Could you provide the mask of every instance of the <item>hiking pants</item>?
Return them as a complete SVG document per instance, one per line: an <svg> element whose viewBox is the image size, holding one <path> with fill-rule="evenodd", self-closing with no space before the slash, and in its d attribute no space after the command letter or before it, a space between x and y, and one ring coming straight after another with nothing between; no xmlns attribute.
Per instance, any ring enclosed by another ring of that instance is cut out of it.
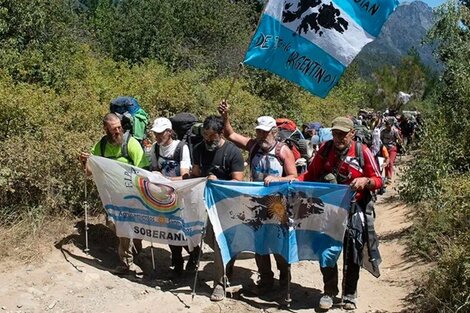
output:
<svg viewBox="0 0 470 313"><path fill-rule="evenodd" d="M184 260L182 255L183 247L189 254L188 263L186 268L188 269L188 264L193 262L194 266L197 262L198 256L200 252L199 250L199 246L194 247L193 251L190 252L188 246L169 245L169 246L171 253L171 262L172 266L174 266L176 271L181 271L183 270Z"/></svg>
<svg viewBox="0 0 470 313"><path fill-rule="evenodd" d="M255 254L255 259L260 277L260 284L271 284L274 279L274 274L271 268L271 259L269 254L265 255ZM274 256L278 270L280 271L280 285L286 284L290 278L289 271L289 265L287 261L282 256L278 254L274 254Z"/></svg>
<svg viewBox="0 0 470 313"><path fill-rule="evenodd" d="M397 147L394 145L390 147L387 147L387 149L389 153L389 163L387 167L385 169L385 173L387 178L391 179L393 175L394 165L397 153Z"/></svg>
<svg viewBox="0 0 470 313"><path fill-rule="evenodd" d="M214 274L213 279L214 277L214 288L218 284L223 284L224 270L223 262L220 249L216 240L212 225L210 221L211 220L207 220L207 226L204 241L214 252L214 268L213 272ZM235 261L235 256L227 265L226 275L229 276L232 274Z"/></svg>
<svg viewBox="0 0 470 313"><path fill-rule="evenodd" d="M353 245L351 240L348 245L345 243L346 235L343 242L343 246L347 246L348 250L343 252L343 257L344 265L346 272L343 278L344 290L344 295L347 295L356 297L357 287L359 276L360 266L354 263L353 258L353 253L352 249L354 249ZM323 276L324 288L324 293L333 296L337 295L339 293L338 284L338 267L336 263L333 267L320 267L321 272Z"/></svg>
<svg viewBox="0 0 470 313"><path fill-rule="evenodd" d="M137 256L141 252L142 248L142 239L132 239L124 237L118 237L119 241L118 248L118 252L119 260L124 264L129 267L130 265L134 263L134 256ZM106 226L112 230L115 235L116 233L116 227L114 223L108 219L106 215Z"/></svg>
<svg viewBox="0 0 470 313"><path fill-rule="evenodd" d="M132 239L124 237L119 237L118 255L121 262L128 266L128 267L134 263L134 257L138 255L141 252L142 248L142 240L140 239Z"/></svg>

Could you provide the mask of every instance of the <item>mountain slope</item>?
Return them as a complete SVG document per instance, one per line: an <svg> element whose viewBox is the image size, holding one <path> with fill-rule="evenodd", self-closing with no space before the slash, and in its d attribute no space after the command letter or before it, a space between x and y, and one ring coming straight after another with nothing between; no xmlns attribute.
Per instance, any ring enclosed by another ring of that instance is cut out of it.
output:
<svg viewBox="0 0 470 313"><path fill-rule="evenodd" d="M358 62L360 71L364 76L368 76L373 70L384 65L389 64L395 65L399 63L401 58L406 55L411 48L416 48L421 57L424 64L434 69L438 68L435 60L432 54L432 46L420 44L433 23L433 13L432 8L420 0L400 5L385 24L382 29L381 33L377 39L365 47L357 57L356 62Z"/></svg>

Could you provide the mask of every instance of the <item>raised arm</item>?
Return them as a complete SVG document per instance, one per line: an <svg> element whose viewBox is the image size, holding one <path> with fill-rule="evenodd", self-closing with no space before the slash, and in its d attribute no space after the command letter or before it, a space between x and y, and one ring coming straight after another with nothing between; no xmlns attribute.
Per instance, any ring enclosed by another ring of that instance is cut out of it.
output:
<svg viewBox="0 0 470 313"><path fill-rule="evenodd" d="M249 137L246 137L242 135L235 132L232 127L229 118L229 114L228 114L230 106L224 99L219 105L218 110L224 120L224 135L228 140L232 141L235 145L241 149L246 150L248 150L248 143L250 139Z"/></svg>

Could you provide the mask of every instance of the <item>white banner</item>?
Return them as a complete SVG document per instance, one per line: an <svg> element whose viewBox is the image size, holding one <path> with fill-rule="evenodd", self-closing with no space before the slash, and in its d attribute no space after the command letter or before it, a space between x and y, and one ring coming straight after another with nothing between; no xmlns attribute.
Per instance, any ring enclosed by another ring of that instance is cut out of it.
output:
<svg viewBox="0 0 470 313"><path fill-rule="evenodd" d="M91 156L89 160L94 179L98 189L101 200L110 220L116 224L116 233L118 237L137 238L152 242L183 246L188 245L191 250L200 243L201 231L205 223L206 214L203 196L206 178L200 178L177 181L172 181L164 177L130 165L97 156Z"/></svg>

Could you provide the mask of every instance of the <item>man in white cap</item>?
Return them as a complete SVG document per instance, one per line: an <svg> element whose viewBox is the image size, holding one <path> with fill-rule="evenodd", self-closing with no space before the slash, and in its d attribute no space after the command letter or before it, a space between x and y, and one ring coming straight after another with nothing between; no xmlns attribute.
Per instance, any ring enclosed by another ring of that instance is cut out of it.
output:
<svg viewBox="0 0 470 313"><path fill-rule="evenodd" d="M229 104L224 101L219 105L219 112L224 119L224 129L225 137L234 143L240 148L249 151L250 157L251 181L263 181L266 186L272 182L289 181L297 179L297 173L294 156L291 150L285 145L276 140L278 131L274 118L267 116L262 116L257 119L256 134L256 139L249 138L235 132L232 127L229 120ZM270 255L263 255L255 254L255 259L257 264L260 277L258 284L258 289L259 293L263 293L272 290L274 279L274 274L271 269L271 264ZM287 261L280 255L274 255L280 274L280 287L286 287L290 278Z"/></svg>
<svg viewBox="0 0 470 313"><path fill-rule="evenodd" d="M152 146L150 150L150 167L151 171L160 173L167 178L174 180L181 180L189 177L190 173L191 163L190 154L188 146L184 141L175 140L176 135L172 128L172 124L170 120L164 117L160 117L155 120L151 129L155 136L156 141ZM172 264L174 267L174 272L178 275L183 272L183 265L184 261L182 255L182 250L183 246L169 245L172 256ZM196 247L194 251L190 253L190 257L186 266L186 271L194 271L196 267L197 254L200 248Z"/></svg>

